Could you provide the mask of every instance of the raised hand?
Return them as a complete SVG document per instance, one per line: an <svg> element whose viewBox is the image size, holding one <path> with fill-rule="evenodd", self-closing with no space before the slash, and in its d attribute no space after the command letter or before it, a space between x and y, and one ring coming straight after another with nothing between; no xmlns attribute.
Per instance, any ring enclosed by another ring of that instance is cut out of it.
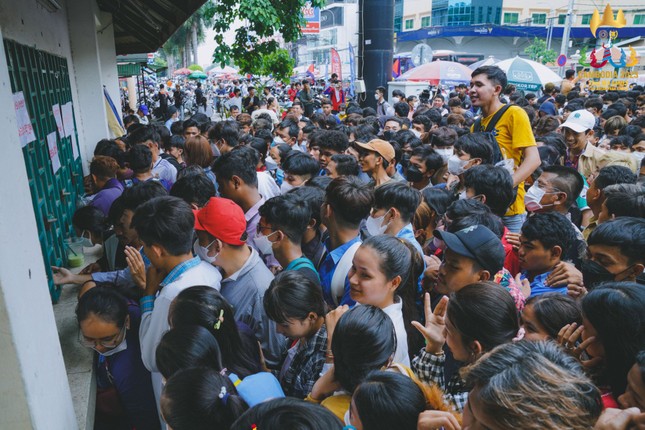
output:
<svg viewBox="0 0 645 430"><path fill-rule="evenodd" d="M124 251L126 256L126 261L130 270L131 277L136 285L142 290L146 290L146 270L144 262L142 257L139 251L135 248L130 246L126 246Z"/></svg>
<svg viewBox="0 0 645 430"><path fill-rule="evenodd" d="M426 341L426 351L433 354L440 353L445 343L445 317L449 300L447 296L442 297L442 298L435 308L433 313L430 302L430 295L426 292L424 300L425 325L415 321L411 324L422 334Z"/></svg>
<svg viewBox="0 0 645 430"><path fill-rule="evenodd" d="M53 273L53 280L55 285L72 284L76 283L75 276L71 271L63 267L51 266Z"/></svg>
<svg viewBox="0 0 645 430"><path fill-rule="evenodd" d="M419 416L417 426L417 430L437 430L441 429L448 430L460 430L461 427L456 417L450 412L442 411L429 410L422 412Z"/></svg>
<svg viewBox="0 0 645 430"><path fill-rule="evenodd" d="M590 344L596 341L596 337L590 337L578 344L577 343L581 338L582 334L584 331L584 325L579 326L575 323L565 325L559 332L557 338L557 342L564 347L567 352L579 360L584 367L591 368L598 366L602 361L602 357L593 357L588 360L582 360L582 354Z"/></svg>

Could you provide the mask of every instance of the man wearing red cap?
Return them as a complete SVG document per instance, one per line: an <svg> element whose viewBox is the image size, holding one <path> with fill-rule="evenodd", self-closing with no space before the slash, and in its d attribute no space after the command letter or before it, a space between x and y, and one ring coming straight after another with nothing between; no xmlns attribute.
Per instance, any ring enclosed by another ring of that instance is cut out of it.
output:
<svg viewBox="0 0 645 430"><path fill-rule="evenodd" d="M275 323L268 318L263 307L263 296L274 277L261 259L257 251L247 245L246 219L243 211L234 201L223 198L214 197L200 210L195 212L195 228L198 238L194 245L195 252L201 259L219 267L223 277L221 284L221 294L233 306L235 319L248 325L254 332L261 345L267 365L271 367L277 367L286 348L285 338L276 332Z"/></svg>

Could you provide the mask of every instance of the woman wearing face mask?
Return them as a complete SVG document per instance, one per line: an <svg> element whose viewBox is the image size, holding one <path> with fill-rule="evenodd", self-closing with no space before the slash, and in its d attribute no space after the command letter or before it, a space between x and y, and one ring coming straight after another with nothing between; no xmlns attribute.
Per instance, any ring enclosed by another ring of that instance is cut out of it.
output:
<svg viewBox="0 0 645 430"><path fill-rule="evenodd" d="M92 206L85 206L76 210L73 216L72 221L76 235L83 240L83 246L90 248L98 244L103 244L112 234L108 220L101 210ZM85 274L89 274L95 271L110 270L110 266L108 263L106 254L104 252L104 256L98 261L86 267L81 273ZM114 237L111 242L111 250L116 252L117 239ZM114 255L111 259L114 260Z"/></svg>
<svg viewBox="0 0 645 430"><path fill-rule="evenodd" d="M318 174L320 170L320 165L312 156L307 153L296 151L291 151L282 161L281 166L284 173L284 179L280 187L282 194L286 193L292 189L297 187L304 186L305 182Z"/></svg>
<svg viewBox="0 0 645 430"><path fill-rule="evenodd" d="M467 364L475 363L485 353L502 344L507 343L517 336L519 328L519 321L514 300L505 288L491 282L479 282L467 286L449 296L444 296L432 312L429 293L425 295L425 326L417 322L412 323L422 334L426 341L426 347L413 359L412 368L416 375L424 382L439 385L444 391L444 398L459 412L463 412L468 396L468 390L457 369L448 381L445 377L446 358L443 347L447 345L456 361Z"/></svg>
<svg viewBox="0 0 645 430"><path fill-rule="evenodd" d="M628 372L635 362L636 355L645 343L645 290L641 285L631 282L608 282L597 287L582 299L582 325L576 323L565 325L559 333L557 340L569 353L580 360L601 390L604 407L618 408L616 399L625 392Z"/></svg>
<svg viewBox="0 0 645 430"><path fill-rule="evenodd" d="M83 345L93 349L99 354L96 362L97 388L96 411L96 421L105 424L106 428L122 430L131 429L159 429L160 425L149 371L144 366L141 359L139 336L140 310L134 301L127 300L112 288L96 287L89 290L80 297L76 310L76 316L80 327L79 342Z"/></svg>
<svg viewBox="0 0 645 430"><path fill-rule="evenodd" d="M447 162L448 168L449 178L447 182L447 187L455 194L459 194L461 198L465 198L465 190L463 184L464 180L463 175L468 169L476 165L485 164L491 164L493 159L493 152L491 147L488 142L481 133L471 133L461 137L454 146L454 154L449 157Z"/></svg>

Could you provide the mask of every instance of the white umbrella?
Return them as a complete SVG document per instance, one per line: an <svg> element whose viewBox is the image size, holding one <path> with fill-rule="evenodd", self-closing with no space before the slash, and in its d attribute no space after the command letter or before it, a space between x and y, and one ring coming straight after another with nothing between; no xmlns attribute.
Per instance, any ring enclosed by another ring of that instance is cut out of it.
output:
<svg viewBox="0 0 645 430"><path fill-rule="evenodd" d="M495 65L503 70L507 74L508 84L515 84L518 90L533 91L538 91L543 86L548 83L558 84L562 81L562 77L547 67L537 62L517 57L515 58L502 61Z"/></svg>
<svg viewBox="0 0 645 430"><path fill-rule="evenodd" d="M478 61L467 66L472 70L474 70L479 67L493 65L501 61L493 56L489 56L488 58Z"/></svg>
<svg viewBox="0 0 645 430"><path fill-rule="evenodd" d="M238 70L235 69L229 66L225 66L224 68L218 67L212 69L208 71L208 74L216 76L220 75L231 74L237 74Z"/></svg>

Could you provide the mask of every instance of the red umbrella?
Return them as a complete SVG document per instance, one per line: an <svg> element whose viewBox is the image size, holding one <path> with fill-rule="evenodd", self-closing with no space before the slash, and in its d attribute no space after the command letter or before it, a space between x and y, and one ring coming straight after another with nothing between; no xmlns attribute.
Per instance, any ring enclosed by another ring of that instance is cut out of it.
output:
<svg viewBox="0 0 645 430"><path fill-rule="evenodd" d="M443 85L455 86L461 83L469 83L471 78L472 70L462 64L454 62L438 60L418 66L408 71L395 80L400 81L427 82L432 85L444 84Z"/></svg>
<svg viewBox="0 0 645 430"><path fill-rule="evenodd" d="M173 75L190 75L193 71L187 68L181 68L173 72Z"/></svg>

